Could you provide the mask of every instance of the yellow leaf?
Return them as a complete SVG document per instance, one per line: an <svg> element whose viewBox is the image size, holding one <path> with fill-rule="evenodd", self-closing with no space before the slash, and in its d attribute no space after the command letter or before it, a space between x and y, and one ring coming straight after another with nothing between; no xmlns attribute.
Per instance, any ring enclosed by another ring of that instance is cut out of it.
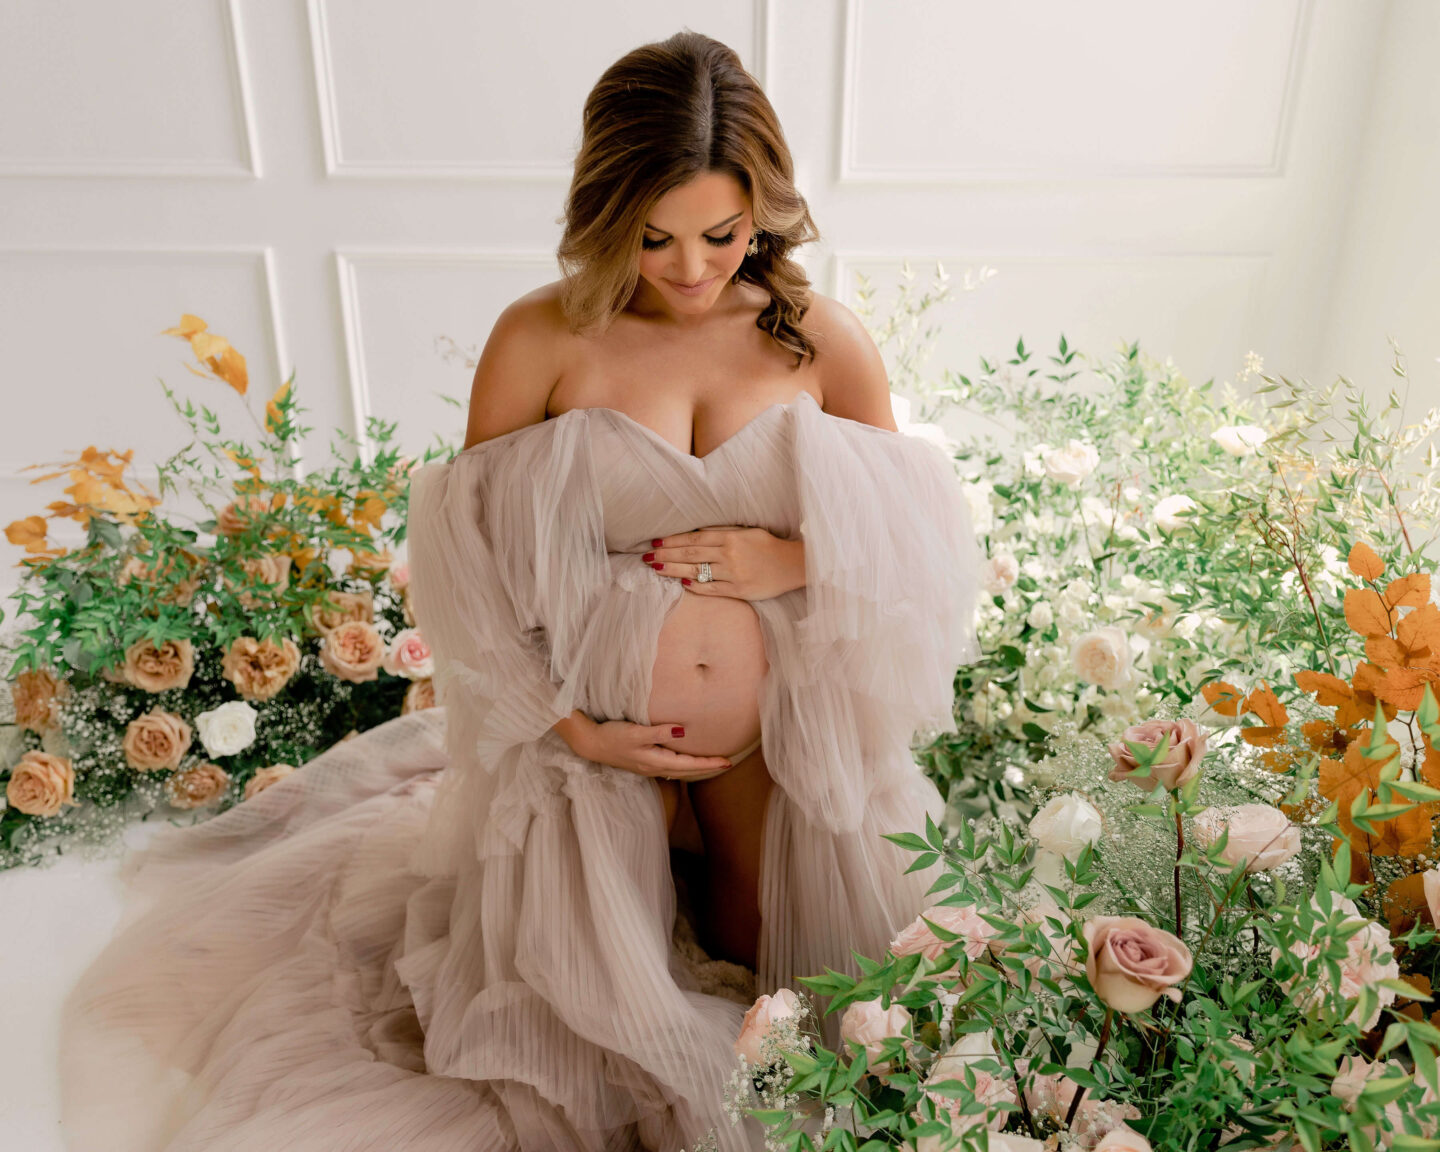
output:
<svg viewBox="0 0 1440 1152"><path fill-rule="evenodd" d="M1223 681L1216 681L1203 686L1201 690L1202 694L1213 710L1223 716L1234 717L1238 714L1238 710L1243 694L1236 686Z"/></svg>
<svg viewBox="0 0 1440 1152"><path fill-rule="evenodd" d="M1377 554L1366 543L1357 541L1351 548L1348 558L1348 564L1352 572L1366 580L1374 581L1380 578L1384 570L1383 564Z"/></svg>
<svg viewBox="0 0 1440 1152"><path fill-rule="evenodd" d="M182 314L180 326L163 330L162 334L178 336L187 340L196 333L204 331L207 327L206 321L192 314Z"/></svg>

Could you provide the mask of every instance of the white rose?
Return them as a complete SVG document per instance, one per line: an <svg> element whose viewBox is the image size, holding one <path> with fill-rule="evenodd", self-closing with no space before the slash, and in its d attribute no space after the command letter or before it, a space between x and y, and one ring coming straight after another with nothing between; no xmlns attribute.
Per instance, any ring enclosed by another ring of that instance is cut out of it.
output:
<svg viewBox="0 0 1440 1152"><path fill-rule="evenodd" d="M1224 450L1233 456L1242 457L1255 454L1259 446L1265 442L1267 435L1262 429L1249 425L1223 426L1211 434L1211 438Z"/></svg>
<svg viewBox="0 0 1440 1152"><path fill-rule="evenodd" d="M1050 445L1043 443L1035 445L1031 450L1024 453L1023 464L1025 470L1029 475L1039 476L1044 474L1044 457L1050 450Z"/></svg>
<svg viewBox="0 0 1440 1152"><path fill-rule="evenodd" d="M195 726L203 745L212 757L233 755L250 746L255 741L257 711L246 702L237 700L227 702L213 709L201 713L196 717Z"/></svg>
<svg viewBox="0 0 1440 1152"><path fill-rule="evenodd" d="M1101 812L1083 796L1073 792L1056 796L1036 812L1029 825L1029 833L1043 848L1074 861L1078 858L1085 845L1098 843L1103 831Z"/></svg>
<svg viewBox="0 0 1440 1152"><path fill-rule="evenodd" d="M1194 825L1197 838L1206 848L1217 842L1222 831L1228 828L1229 838L1221 856L1226 863L1233 865L1245 862L1247 872L1251 873L1273 869L1296 855L1301 847L1300 832L1282 812L1268 804L1253 803L1209 808L1196 817Z"/></svg>
<svg viewBox="0 0 1440 1152"><path fill-rule="evenodd" d="M1165 497L1156 503L1152 513L1155 525L1168 532L1174 532L1184 526L1186 521L1182 514L1193 510L1198 506L1191 498L1181 493Z"/></svg>
<svg viewBox="0 0 1440 1152"><path fill-rule="evenodd" d="M1014 555L1006 551L1000 551L990 558L986 578L986 590L992 594L998 594L1013 586L1019 575L1019 565Z"/></svg>
<svg viewBox="0 0 1440 1152"><path fill-rule="evenodd" d="M1027 615L1027 622L1031 627L1042 631L1050 627L1055 618L1053 607L1048 601L1041 600L1034 604Z"/></svg>
<svg viewBox="0 0 1440 1152"><path fill-rule="evenodd" d="M983 536L993 532L995 525L994 512L990 497L994 486L988 481L980 481L963 483L962 489L970 509L973 527L976 535Z"/></svg>
<svg viewBox="0 0 1440 1152"><path fill-rule="evenodd" d="M1042 460L1045 472L1051 479L1070 487L1076 486L1095 470L1099 462L1099 454L1093 446L1071 438L1064 447L1051 449L1044 453Z"/></svg>
<svg viewBox="0 0 1440 1152"><path fill-rule="evenodd" d="M1071 647L1071 661L1078 676L1088 683L1115 690L1126 685L1133 679L1133 668L1127 636L1121 628L1111 625L1092 630L1077 639Z"/></svg>

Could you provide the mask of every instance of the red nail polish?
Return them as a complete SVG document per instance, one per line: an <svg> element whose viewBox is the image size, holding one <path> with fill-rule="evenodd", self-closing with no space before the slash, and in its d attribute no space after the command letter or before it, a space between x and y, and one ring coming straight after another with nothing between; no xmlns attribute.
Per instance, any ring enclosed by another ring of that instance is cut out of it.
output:
<svg viewBox="0 0 1440 1152"><path fill-rule="evenodd" d="M657 548L663 546L663 539L657 538L652 540L652 547Z"/></svg>
<svg viewBox="0 0 1440 1152"><path fill-rule="evenodd" d="M654 560L654 552L648 552L642 556L642 560L648 563Z"/></svg>
<svg viewBox="0 0 1440 1152"><path fill-rule="evenodd" d="M685 734L683 726L674 726L672 729L672 738L682 738Z"/></svg>
<svg viewBox="0 0 1440 1152"><path fill-rule="evenodd" d="M663 563L659 562L652 562L651 565L654 569L659 570L663 569Z"/></svg>
<svg viewBox="0 0 1440 1152"><path fill-rule="evenodd" d="M681 577L681 583L684 585L688 585L692 583L691 578Z"/></svg>

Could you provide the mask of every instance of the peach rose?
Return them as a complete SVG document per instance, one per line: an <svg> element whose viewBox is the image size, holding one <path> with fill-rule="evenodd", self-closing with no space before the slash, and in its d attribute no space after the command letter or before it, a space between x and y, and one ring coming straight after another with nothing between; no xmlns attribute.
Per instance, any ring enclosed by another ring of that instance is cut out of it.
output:
<svg viewBox="0 0 1440 1152"><path fill-rule="evenodd" d="M322 641L321 664L339 679L354 683L372 681L378 679L378 670L385 656L384 641L372 624L358 621L348 621L331 630Z"/></svg>
<svg viewBox="0 0 1440 1152"><path fill-rule="evenodd" d="M408 561L400 561L392 564L389 570L389 580L392 586L396 591L403 592L408 589L410 581L410 566Z"/></svg>
<svg viewBox="0 0 1440 1152"><path fill-rule="evenodd" d="M351 575L367 579L372 579L385 576L389 571L394 559L392 552L388 548L377 551L353 551L349 571Z"/></svg>
<svg viewBox="0 0 1440 1152"><path fill-rule="evenodd" d="M1122 1123L1105 1135L1095 1146L1095 1152L1151 1152L1152 1146L1146 1138Z"/></svg>
<svg viewBox="0 0 1440 1152"><path fill-rule="evenodd" d="M6 798L9 804L24 814L41 817L50 817L58 814L64 806L78 806L79 802L73 798L74 780L73 766L69 759L38 750L32 750L25 753L13 767L6 789Z"/></svg>
<svg viewBox="0 0 1440 1152"><path fill-rule="evenodd" d="M406 625L412 627L417 626L417 621L413 611L413 604L408 586L402 591L401 603L402 617Z"/></svg>
<svg viewBox="0 0 1440 1152"><path fill-rule="evenodd" d="M887 1038L903 1036L911 1020L909 1011L900 1003L892 1003L888 1010L882 1008L879 998L854 1002L847 1007L841 1019L841 1039L864 1044L870 1071L879 1074L890 1071L890 1060L874 1063L880 1054L882 1041Z"/></svg>
<svg viewBox="0 0 1440 1152"><path fill-rule="evenodd" d="M258 597L248 589L237 592L237 598L245 609L253 609L263 601L260 597L276 597L289 587L290 569L293 559L286 553L266 553L259 556L240 559L240 564L249 582L266 586ZM233 590L238 587L235 582L226 577L225 584Z"/></svg>
<svg viewBox="0 0 1440 1152"><path fill-rule="evenodd" d="M434 659L433 652L418 630L413 628L399 631L388 647L382 665L389 674L415 680L427 678L434 674Z"/></svg>
<svg viewBox="0 0 1440 1152"><path fill-rule="evenodd" d="M407 690L402 704L401 715L407 714L411 712L433 708L437 706L434 683L433 678L426 678L413 682Z"/></svg>
<svg viewBox="0 0 1440 1152"><path fill-rule="evenodd" d="M1291 859L1301 848L1300 832L1281 811L1267 804L1252 803L1240 805L1208 808L1194 820L1196 839L1206 848L1218 841L1222 832L1228 830L1228 841L1219 856L1229 865L1244 863L1247 873L1270 870Z"/></svg>
<svg viewBox="0 0 1440 1152"><path fill-rule="evenodd" d="M927 919L945 930L959 935L965 952L973 961L984 954L991 938L999 931L982 918L976 906L933 905L926 909L890 943L890 951L897 957L918 952L935 961L956 941L944 942L924 923Z"/></svg>
<svg viewBox="0 0 1440 1152"><path fill-rule="evenodd" d="M740 1032L734 1043L734 1053L752 1064L762 1064L762 1043L773 1031L777 1021L796 1016L802 1006L795 992L787 988L780 988L772 995L761 995L745 1014Z"/></svg>
<svg viewBox="0 0 1440 1152"><path fill-rule="evenodd" d="M149 564L139 555L130 555L124 562L117 575L117 582L123 586L136 579L148 584L158 584L170 577L176 562L174 555L170 555ZM186 606L190 605L203 580L200 558L183 550L178 554L184 558L190 574L180 580L167 592L160 596L161 602Z"/></svg>
<svg viewBox="0 0 1440 1152"><path fill-rule="evenodd" d="M192 744L191 726L180 716L161 710L152 710L130 721L122 743L123 752L130 767L139 771L172 770L178 768L182 758Z"/></svg>
<svg viewBox="0 0 1440 1152"><path fill-rule="evenodd" d="M169 802L174 808L193 809L210 805L223 798L230 781L228 774L216 764L205 762L176 773L166 781Z"/></svg>
<svg viewBox="0 0 1440 1152"><path fill-rule="evenodd" d="M292 639L285 637L278 642L272 638L262 642L255 638L242 636L236 639L227 650L222 661L221 674L231 681L244 700L261 701L273 698L289 681L297 670L300 660L300 651Z"/></svg>
<svg viewBox="0 0 1440 1152"><path fill-rule="evenodd" d="M1082 931L1089 950L1086 962L1086 975L1097 995L1108 1006L1124 1013L1138 1012L1149 1008L1163 994L1178 1002L1181 994L1174 986L1188 977L1193 966L1193 957L1188 947L1179 938L1136 917L1120 916L1096 916L1085 922Z"/></svg>
<svg viewBox="0 0 1440 1152"><path fill-rule="evenodd" d="M320 634L325 635L340 624L352 621L372 623L374 618L373 593L367 590L362 592L330 592L320 600L309 606L307 613L310 622Z"/></svg>
<svg viewBox="0 0 1440 1152"><path fill-rule="evenodd" d="M295 771L295 766L285 763L278 763L258 770L244 786L243 799L247 800Z"/></svg>
<svg viewBox="0 0 1440 1152"><path fill-rule="evenodd" d="M269 512L272 505L271 497L263 493L250 493L242 496L226 505L216 516L216 534L234 537L243 534L250 526L252 520Z"/></svg>
<svg viewBox="0 0 1440 1152"><path fill-rule="evenodd" d="M194 668L194 649L189 639L168 639L157 648L147 640L141 640L126 650L124 672L126 682L151 693L158 693L172 689L188 687Z"/></svg>
<svg viewBox="0 0 1440 1152"><path fill-rule="evenodd" d="M1206 753L1207 739L1205 733L1193 720L1184 718L1176 720L1152 720L1127 727L1119 740L1109 745L1109 752L1115 764L1108 778L1116 782L1127 780L1146 791L1153 792L1158 782L1168 791L1178 790L1199 774L1201 761ZM1138 761L1127 745L1127 741L1156 748L1167 734L1169 738L1169 751L1163 760L1151 767L1146 777L1136 776Z"/></svg>
<svg viewBox="0 0 1440 1152"><path fill-rule="evenodd" d="M11 684L12 700L14 704L16 725L43 735L59 728L60 701L69 693L68 685L47 669L30 669L18 674Z"/></svg>

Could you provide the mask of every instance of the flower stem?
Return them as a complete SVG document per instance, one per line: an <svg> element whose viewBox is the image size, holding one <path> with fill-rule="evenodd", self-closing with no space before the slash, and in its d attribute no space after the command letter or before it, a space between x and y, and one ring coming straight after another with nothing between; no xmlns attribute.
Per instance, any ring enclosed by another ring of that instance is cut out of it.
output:
<svg viewBox="0 0 1440 1152"><path fill-rule="evenodd" d="M1181 813L1177 810L1175 814L1175 822L1177 837L1176 863L1174 869L1175 935L1183 939L1183 926L1180 869L1184 848L1184 842L1182 820Z"/></svg>
<svg viewBox="0 0 1440 1152"><path fill-rule="evenodd" d="M1092 1062L1092 1068L1098 1069L1100 1060L1104 1053L1110 1034L1114 1010L1107 1005L1100 1038L1095 1055ZM1066 1115L1064 1127L1069 1130L1080 1105L1085 1089L1084 1085L1077 1085L1075 1094Z"/></svg>

